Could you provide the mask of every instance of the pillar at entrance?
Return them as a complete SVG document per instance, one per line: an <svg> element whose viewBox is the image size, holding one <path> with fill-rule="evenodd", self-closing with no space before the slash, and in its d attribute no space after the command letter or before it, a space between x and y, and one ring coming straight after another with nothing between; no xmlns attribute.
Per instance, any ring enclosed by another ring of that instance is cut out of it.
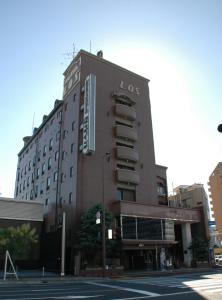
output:
<svg viewBox="0 0 222 300"><path fill-rule="evenodd" d="M190 223L185 223L181 225L182 229L182 237L183 245L184 263L185 265L190 267L191 266L192 256L192 250L188 249L191 244L192 240L191 232L191 228Z"/></svg>

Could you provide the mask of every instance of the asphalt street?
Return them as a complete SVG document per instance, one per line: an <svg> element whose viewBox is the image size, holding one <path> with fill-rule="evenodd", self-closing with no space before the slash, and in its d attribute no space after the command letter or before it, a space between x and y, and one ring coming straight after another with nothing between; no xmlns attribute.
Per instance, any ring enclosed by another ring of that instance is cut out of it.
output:
<svg viewBox="0 0 222 300"><path fill-rule="evenodd" d="M211 274L197 274L157 277L127 278L117 279L94 280L90 281L84 280L48 282L24 283L25 282L9 283L0 283L0 299L9 300L19 299L20 300L44 300L48 299L55 300L82 299L119 300L150 299L183 300L187 298L197 300L222 300L222 273Z"/></svg>

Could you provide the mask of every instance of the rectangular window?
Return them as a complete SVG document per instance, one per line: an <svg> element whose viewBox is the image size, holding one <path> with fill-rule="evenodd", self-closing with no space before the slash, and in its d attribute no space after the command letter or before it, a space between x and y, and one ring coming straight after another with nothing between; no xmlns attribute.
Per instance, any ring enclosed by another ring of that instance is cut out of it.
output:
<svg viewBox="0 0 222 300"><path fill-rule="evenodd" d="M49 199L47 197L45 200L45 206L48 206Z"/></svg>
<svg viewBox="0 0 222 300"><path fill-rule="evenodd" d="M43 163L42 168L42 175L44 175L46 167L45 163Z"/></svg>
<svg viewBox="0 0 222 300"><path fill-rule="evenodd" d="M71 166L70 169L70 177L73 177L73 166Z"/></svg>
<svg viewBox="0 0 222 300"><path fill-rule="evenodd" d="M52 162L51 157L49 157L48 162L48 170L52 169L51 168L51 164Z"/></svg>
<svg viewBox="0 0 222 300"><path fill-rule="evenodd" d="M46 187L47 191L50 187L50 183L51 181L49 176L47 179Z"/></svg>
<svg viewBox="0 0 222 300"><path fill-rule="evenodd" d="M136 191L134 190L130 190L118 188L117 191L117 199L121 201L130 201L135 202L136 200Z"/></svg>
<svg viewBox="0 0 222 300"><path fill-rule="evenodd" d="M73 203L72 202L72 192L70 192L69 195L69 204Z"/></svg>
<svg viewBox="0 0 222 300"><path fill-rule="evenodd" d="M57 170L54 174L54 182L57 182L58 178L58 174Z"/></svg>
<svg viewBox="0 0 222 300"><path fill-rule="evenodd" d="M76 130L75 129L75 121L73 121L72 124L72 131Z"/></svg>
<svg viewBox="0 0 222 300"><path fill-rule="evenodd" d="M47 155L46 154L46 145L44 145L43 150L43 156Z"/></svg>
<svg viewBox="0 0 222 300"><path fill-rule="evenodd" d="M136 239L136 218L134 217L123 216L122 219L122 227L123 239Z"/></svg>
<svg viewBox="0 0 222 300"><path fill-rule="evenodd" d="M162 240L162 233L161 220L159 219L140 218L139 218L137 218L137 225L138 239L160 240Z"/></svg>
<svg viewBox="0 0 222 300"><path fill-rule="evenodd" d="M72 143L71 146L71 153L73 153L74 149L74 143Z"/></svg>
<svg viewBox="0 0 222 300"><path fill-rule="evenodd" d="M59 157L59 151L56 151L55 156L55 161L57 161Z"/></svg>
<svg viewBox="0 0 222 300"><path fill-rule="evenodd" d="M38 185L36 185L35 190L35 197L39 196L38 195Z"/></svg>
<svg viewBox="0 0 222 300"><path fill-rule="evenodd" d="M52 150L53 143L53 139L51 137L49 144L49 150Z"/></svg>

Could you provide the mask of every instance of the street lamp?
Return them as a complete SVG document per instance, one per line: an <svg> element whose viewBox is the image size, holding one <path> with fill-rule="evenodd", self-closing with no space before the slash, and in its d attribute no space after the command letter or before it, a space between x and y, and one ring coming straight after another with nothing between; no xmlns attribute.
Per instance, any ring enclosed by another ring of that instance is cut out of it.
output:
<svg viewBox="0 0 222 300"><path fill-rule="evenodd" d="M105 182L104 178L105 170L105 161L110 159L110 152L107 152L103 155L102 160L102 271L103 277L105 277L106 263L106 232L105 215Z"/></svg>
<svg viewBox="0 0 222 300"><path fill-rule="evenodd" d="M218 131L222 133L222 124L219 124L217 130L218 128Z"/></svg>

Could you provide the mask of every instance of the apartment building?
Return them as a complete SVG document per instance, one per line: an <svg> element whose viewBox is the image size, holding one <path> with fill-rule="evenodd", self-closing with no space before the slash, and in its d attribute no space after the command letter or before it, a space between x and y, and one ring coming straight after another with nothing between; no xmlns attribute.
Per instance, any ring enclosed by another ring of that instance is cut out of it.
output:
<svg viewBox="0 0 222 300"><path fill-rule="evenodd" d="M55 252L48 254L50 261L55 260L59 255L59 247L54 240L58 240L57 232L61 231L62 213L66 212L66 262L77 254L76 235L82 214L95 204L105 202L106 209L114 214L121 229L122 250L124 259L122 263L127 268L133 268L137 266L145 266L148 260L157 268L160 264L160 258L165 259L165 253L173 253L172 249L178 242L175 238L174 228L177 222L182 229L183 241L183 248L182 259L185 264L190 265L192 256L188 249L191 239L191 225L201 221L201 213L199 209L183 208L172 208L168 206L167 193L166 167L155 164L155 158L149 92L149 80L104 59L101 52L97 56L81 50L73 60L64 73L64 92L62 101L56 100L53 109L49 115L43 117L42 124L34 130L33 135L24 138L24 146L18 155L17 177L15 187L15 198L26 200L38 199L44 203L44 226L46 249Z"/></svg>
<svg viewBox="0 0 222 300"><path fill-rule="evenodd" d="M222 162L219 162L213 171L209 178L208 186L209 186L210 199L210 203L212 206L211 211L212 209L212 217L215 218L216 228L217 238L218 242L222 245L222 196L221 198L222 192Z"/></svg>

